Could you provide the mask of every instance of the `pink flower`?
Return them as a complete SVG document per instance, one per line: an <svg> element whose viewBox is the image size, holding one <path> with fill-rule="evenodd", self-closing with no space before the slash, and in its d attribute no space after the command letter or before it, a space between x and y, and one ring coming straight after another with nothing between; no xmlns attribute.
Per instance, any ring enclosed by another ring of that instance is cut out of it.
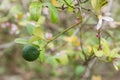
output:
<svg viewBox="0 0 120 80"><path fill-rule="evenodd" d="M19 31L17 25L13 24L11 25L11 29L9 33L12 35L15 34L19 34Z"/></svg>
<svg viewBox="0 0 120 80"><path fill-rule="evenodd" d="M52 33L48 33L48 31L45 35L46 39L51 39L53 37Z"/></svg>

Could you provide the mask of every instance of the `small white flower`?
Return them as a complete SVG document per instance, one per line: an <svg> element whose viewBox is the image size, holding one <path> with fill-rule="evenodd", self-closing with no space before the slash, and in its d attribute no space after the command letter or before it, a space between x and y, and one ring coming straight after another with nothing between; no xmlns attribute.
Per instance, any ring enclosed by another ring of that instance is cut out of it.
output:
<svg viewBox="0 0 120 80"><path fill-rule="evenodd" d="M99 30L102 26L103 20L110 22L114 21L112 20L114 19L108 16L102 16L100 15L98 16L99 20L97 26L97 30Z"/></svg>

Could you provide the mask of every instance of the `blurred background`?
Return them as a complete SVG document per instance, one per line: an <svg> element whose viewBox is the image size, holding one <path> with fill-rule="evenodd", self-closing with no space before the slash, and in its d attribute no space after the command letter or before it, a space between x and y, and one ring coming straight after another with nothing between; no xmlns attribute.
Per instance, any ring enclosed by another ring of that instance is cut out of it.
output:
<svg viewBox="0 0 120 80"><path fill-rule="evenodd" d="M90 80L120 80L120 71L115 70L112 63L106 62L104 62L97 60L95 64L93 64L89 71L85 75L85 68L88 66L81 66L79 57L80 53L79 50L79 46L76 45L80 43L80 42L69 44L70 41L67 39L73 39L70 37L68 37L72 35L78 29L72 29L65 34L64 34L58 39L49 46L46 53L49 58L47 58L45 63L42 63L38 60L37 60L33 62L28 62L23 59L21 55L23 45L17 44L13 41L17 38L20 37L29 37L29 35L26 30L25 26L26 22L30 21L29 16L30 18L29 7L30 3L34 0L0 0L0 80L87 80L84 78L88 75L90 75L91 76L87 79ZM106 15L110 15L115 21L111 23L105 23L105 27L103 30L103 36L105 36L110 43L110 44L113 48L115 46L120 47L120 0L108 0L110 5L106 7L103 11ZM59 22L54 24L48 19L45 20L43 25L42 27L45 32L46 37L48 38L62 31L66 28L73 24L76 18L76 16L72 13L66 10L59 10ZM88 17L92 15L88 12L84 11L83 16L85 18L89 19L85 24L82 32L83 34L83 42L87 47L88 52L90 49L90 45L88 44L95 44L97 41L96 36L95 25L97 24L97 20L94 16L92 17ZM67 51L69 54L70 52L69 57L70 56L68 64L64 65L54 64L57 63L52 60L52 56L58 53L63 53ZM90 8L89 1L87 4L82 6L89 8ZM43 13L49 14L46 9L44 9ZM67 37L63 39L64 36L68 36ZM82 79L81 77L82 74Z"/></svg>

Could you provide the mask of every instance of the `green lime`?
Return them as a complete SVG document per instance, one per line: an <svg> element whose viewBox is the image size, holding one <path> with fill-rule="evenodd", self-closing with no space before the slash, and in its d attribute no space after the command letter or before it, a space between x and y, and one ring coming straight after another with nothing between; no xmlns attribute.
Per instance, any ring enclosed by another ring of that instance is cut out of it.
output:
<svg viewBox="0 0 120 80"><path fill-rule="evenodd" d="M31 45L27 45L23 48L22 52L22 56L25 60L29 61L33 61L37 59L39 56L39 52L37 48L35 46Z"/></svg>

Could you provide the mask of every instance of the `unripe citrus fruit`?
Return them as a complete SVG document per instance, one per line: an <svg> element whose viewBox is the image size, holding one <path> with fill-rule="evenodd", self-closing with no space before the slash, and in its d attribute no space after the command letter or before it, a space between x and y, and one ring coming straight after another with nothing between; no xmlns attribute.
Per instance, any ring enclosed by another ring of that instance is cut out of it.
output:
<svg viewBox="0 0 120 80"><path fill-rule="evenodd" d="M29 61L33 61L37 59L39 56L39 52L37 48L35 46L31 45L27 45L23 48L22 52L22 56L25 60Z"/></svg>

